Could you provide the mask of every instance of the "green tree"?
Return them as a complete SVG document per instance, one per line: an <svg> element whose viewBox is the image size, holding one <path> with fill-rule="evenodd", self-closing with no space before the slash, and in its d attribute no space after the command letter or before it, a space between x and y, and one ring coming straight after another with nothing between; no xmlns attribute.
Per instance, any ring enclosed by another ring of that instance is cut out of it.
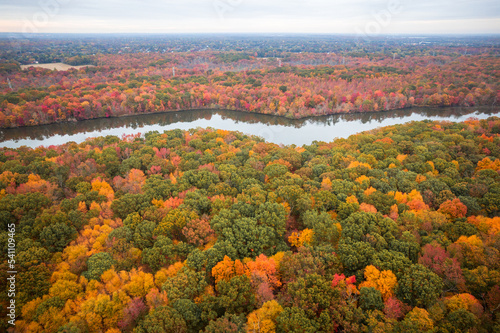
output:
<svg viewBox="0 0 500 333"><path fill-rule="evenodd" d="M377 191L368 196L364 201L369 204L374 205L378 212L379 212L385 215L389 214L390 212L391 206L397 203L393 196L388 195L383 193L379 191Z"/></svg>
<svg viewBox="0 0 500 333"><path fill-rule="evenodd" d="M212 219L211 223L212 227L218 235L218 242L225 241L229 242L236 250L240 258L251 257L255 257L263 253L267 255L272 255L281 250L286 249L286 246L282 237L285 231L286 221L286 213L283 206L275 203L265 203L255 210L255 217L240 217L247 212L251 216L252 209L244 210L245 204L232 207L240 207L239 211L223 209ZM243 214L239 212L243 210Z"/></svg>
<svg viewBox="0 0 500 333"><path fill-rule="evenodd" d="M146 195L151 198L159 200L163 200L168 198L171 196L173 187L170 180L165 180L159 175L152 175L146 179L145 185L143 186L143 190ZM170 170L171 173L174 170Z"/></svg>
<svg viewBox="0 0 500 333"><path fill-rule="evenodd" d="M142 263L149 265L152 270L155 271L168 264L172 264L178 261L182 261L186 259L189 254L193 249L193 246L190 245L183 242L178 242L175 244L170 238L163 236L158 236L152 248L146 248L142 255Z"/></svg>
<svg viewBox="0 0 500 333"><path fill-rule="evenodd" d="M154 231L157 225L153 222L145 220L137 225L135 232L133 236L134 245L138 248L143 250L147 248L151 248L154 243Z"/></svg>
<svg viewBox="0 0 500 333"><path fill-rule="evenodd" d="M478 327L479 321L477 317L473 314L465 309L458 309L447 314L446 319L450 326L454 328L456 332L469 332L474 328Z"/></svg>
<svg viewBox="0 0 500 333"><path fill-rule="evenodd" d="M42 263L48 263L51 256L49 252L45 248L37 246L35 246L23 251L19 252L16 257L16 264L19 264L20 267L28 269L32 266L38 265Z"/></svg>
<svg viewBox="0 0 500 333"><path fill-rule="evenodd" d="M418 256L420 249L419 243L414 235L408 231L404 231L399 239L394 239L390 241L389 247L391 250L399 252L403 254L407 257L413 262L417 262Z"/></svg>
<svg viewBox="0 0 500 333"><path fill-rule="evenodd" d="M435 332L434 327L434 323L429 314L426 310L416 307L405 316L404 320L398 323L395 328L395 332L400 333L419 333L423 332L430 333Z"/></svg>
<svg viewBox="0 0 500 333"><path fill-rule="evenodd" d="M150 204L150 199L146 195L140 194L134 194L128 193L113 201L111 205L111 208L116 216L124 220L129 214L134 213L140 213L144 211Z"/></svg>
<svg viewBox="0 0 500 333"><path fill-rule="evenodd" d="M381 293L376 289L372 287L363 287L358 291L360 291L359 302L361 307L364 311L375 310L383 310L384 306Z"/></svg>
<svg viewBox="0 0 500 333"><path fill-rule="evenodd" d="M238 316L233 314L226 314L222 317L218 318L215 320L210 321L203 331L203 333L241 333L245 332L246 319L243 314Z"/></svg>
<svg viewBox="0 0 500 333"><path fill-rule="evenodd" d="M192 300L186 299L179 299L172 304L172 307L180 314L181 314L185 321L189 332L198 333L202 328L201 311L197 304L195 304Z"/></svg>
<svg viewBox="0 0 500 333"><path fill-rule="evenodd" d="M168 261L164 253L163 254L163 249L159 247L154 247L152 248L147 248L143 251L142 256L142 263L148 265L153 272L155 272L159 270L167 265Z"/></svg>
<svg viewBox="0 0 500 333"><path fill-rule="evenodd" d="M359 277L363 276L361 270L371 263L373 257L376 252L374 248L369 244L365 242L359 242L353 241L347 237L347 239L341 238L339 244L337 253L339 256L340 260L345 268L345 274L350 275L358 273Z"/></svg>
<svg viewBox="0 0 500 333"><path fill-rule="evenodd" d="M359 204L355 203L340 203L338 209L338 219L341 220L347 219L350 215L358 211L359 209Z"/></svg>
<svg viewBox="0 0 500 333"><path fill-rule="evenodd" d="M115 149L111 147L107 147L109 148L105 148L96 160L97 164L103 164L105 172L110 178L112 178L118 175L120 168L120 160Z"/></svg>
<svg viewBox="0 0 500 333"><path fill-rule="evenodd" d="M369 243L376 249L380 250L388 248L388 243L394 239L397 232L397 225L393 220L383 217L379 214L360 212L352 214L347 218L341 222L342 230L342 238L351 239L354 241L361 241Z"/></svg>
<svg viewBox="0 0 500 333"><path fill-rule="evenodd" d="M162 288L167 294L169 302L173 303L179 300L186 299L191 299L202 294L207 284L205 280L205 275L200 272L196 272L192 270L187 267L183 267L176 276L168 278L163 285Z"/></svg>
<svg viewBox="0 0 500 333"><path fill-rule="evenodd" d="M57 223L45 227L42 231L40 235L40 240L43 246L47 247L51 252L61 252L74 237L77 233L75 228L64 223Z"/></svg>
<svg viewBox="0 0 500 333"><path fill-rule="evenodd" d="M92 279L96 280L99 279L103 272L111 268L114 264L114 260L110 254L106 252L101 252L95 254L88 258L87 263L87 271L82 274L88 279Z"/></svg>
<svg viewBox="0 0 500 333"><path fill-rule="evenodd" d="M197 187L199 189L208 189L211 185L219 182L219 177L215 174L207 170L188 170L183 175L182 180L188 183L189 185Z"/></svg>
<svg viewBox="0 0 500 333"><path fill-rule="evenodd" d="M396 276L399 279L404 273L413 264L411 260L406 256L399 252L394 251L390 250L382 250L374 254L372 260L372 264L376 267L381 271L385 270L389 270L393 272Z"/></svg>
<svg viewBox="0 0 500 333"><path fill-rule="evenodd" d="M255 309L257 305L257 301L255 295L255 291L251 284L250 278L245 275L234 277L228 281L222 280L218 282L216 288L218 293L217 302L219 308L223 309L226 314L237 314L249 313Z"/></svg>
<svg viewBox="0 0 500 333"><path fill-rule="evenodd" d="M140 333L179 333L188 332L188 328L186 323L182 315L178 311L171 307L167 306L161 306L151 310L146 316L138 325L135 330L135 332Z"/></svg>
<svg viewBox="0 0 500 333"><path fill-rule="evenodd" d="M182 239L182 230L190 220L191 221L198 219L199 217L196 213L190 210L180 208L176 208L169 211L159 224L154 231L155 235L162 235L171 237L173 239Z"/></svg>
<svg viewBox="0 0 500 333"><path fill-rule="evenodd" d="M302 217L302 220L305 227L314 231L314 240L315 244L328 243L326 244L336 245L340 237L340 233L335 222L328 213L324 212L319 213L313 210L309 210L304 213Z"/></svg>
<svg viewBox="0 0 500 333"><path fill-rule="evenodd" d="M482 295L486 294L493 286L500 284L500 271L489 268L485 266L479 266L474 269L470 269L464 268L463 273L466 283L467 288L472 294L478 298L482 298Z"/></svg>
<svg viewBox="0 0 500 333"><path fill-rule="evenodd" d="M283 301L285 306L297 306L304 310L308 318L312 320L317 320L318 315L328 310L334 301L339 298L338 291L331 287L331 281L322 276L315 274L309 274L298 278L296 281L288 283L280 296Z"/></svg>
<svg viewBox="0 0 500 333"><path fill-rule="evenodd" d="M287 167L285 165L281 164L272 164L265 167L264 170L265 175L270 179L277 177L284 176L289 171Z"/></svg>
<svg viewBox="0 0 500 333"><path fill-rule="evenodd" d="M204 193L205 192L200 190L196 190L188 193L183 201L183 205L187 207L188 209L193 210L200 216L204 214L209 214L211 210L212 203Z"/></svg>
<svg viewBox="0 0 500 333"><path fill-rule="evenodd" d="M315 203L315 208L321 211L327 211L337 209L339 204L339 201L335 195L329 191L321 190L317 192L313 195L313 196Z"/></svg>
<svg viewBox="0 0 500 333"><path fill-rule="evenodd" d="M19 273L18 278L18 282L17 287L19 291L16 296L17 301L21 306L32 300L47 294L51 285L50 282L51 271L47 267L45 264L41 264L28 267L30 268Z"/></svg>
<svg viewBox="0 0 500 333"><path fill-rule="evenodd" d="M83 333L87 332L86 328L84 329L81 327L86 325L85 324L85 323L79 325L79 324L72 321L70 321L70 322L60 327L57 331L57 333Z"/></svg>
<svg viewBox="0 0 500 333"><path fill-rule="evenodd" d="M284 308L284 311L280 313L276 319L276 333L314 333L319 332L319 325L316 321L309 319L304 310L298 307L293 306L293 307Z"/></svg>
<svg viewBox="0 0 500 333"><path fill-rule="evenodd" d="M427 307L431 306L441 295L443 287L443 283L441 278L424 266L419 264L415 264L405 271L398 283L398 292L397 290L398 297L406 303L412 306Z"/></svg>

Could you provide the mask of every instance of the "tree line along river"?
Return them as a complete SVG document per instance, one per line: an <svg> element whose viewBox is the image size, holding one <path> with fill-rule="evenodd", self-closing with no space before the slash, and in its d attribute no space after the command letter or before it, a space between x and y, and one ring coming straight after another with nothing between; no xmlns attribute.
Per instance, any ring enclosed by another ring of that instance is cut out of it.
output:
<svg viewBox="0 0 500 333"><path fill-rule="evenodd" d="M71 141L80 143L91 137L114 135L120 137L127 135L157 131L161 132L173 129L187 129L201 127L209 127L240 132L261 137L270 142L288 145L293 144L300 146L317 141L329 142L337 138L344 138L357 133L380 127L406 123L411 121L430 120L446 120L456 122L460 122L472 117L483 119L500 114L500 107L479 107L475 108L416 108L383 112L341 114L299 119L291 119L275 116L226 110L202 110L182 111L112 118L105 118L40 126L0 130L0 147L15 148L25 146L34 148L40 146L60 145Z"/></svg>

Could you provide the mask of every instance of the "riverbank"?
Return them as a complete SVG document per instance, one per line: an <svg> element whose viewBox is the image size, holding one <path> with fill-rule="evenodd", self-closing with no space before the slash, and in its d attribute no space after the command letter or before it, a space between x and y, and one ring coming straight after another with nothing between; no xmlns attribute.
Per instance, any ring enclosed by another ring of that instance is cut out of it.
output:
<svg viewBox="0 0 500 333"><path fill-rule="evenodd" d="M91 137L135 135L153 131L161 132L174 129L210 128L238 131L248 134L259 136L270 142L297 145L310 144L315 141L328 141L339 137L346 138L353 134L374 129L383 126L391 126L412 121L431 120L463 121L472 117L483 119L499 114L499 108L416 108L381 112L363 113L348 113L317 117L294 119L270 115L236 111L211 109L169 112L94 119L76 122L67 122L42 126L5 129L0 130L0 146L13 148L25 145L34 148L40 146L58 145L64 142L82 142Z"/></svg>
<svg viewBox="0 0 500 333"><path fill-rule="evenodd" d="M361 112L356 110L345 112L336 112L324 114L310 114L299 117L290 117L289 114L282 115L269 113L253 112L242 109L232 109L212 107L204 108L198 108L151 112L126 114L102 116L98 117L78 120L74 118L47 123L42 124L21 126L4 127L0 127L0 130L22 128L34 128L53 124L78 123L85 121L103 119L121 118L163 114L167 114L187 112L198 111L214 111L223 110L233 112L240 112L246 114L252 114L283 118L293 120L302 120L320 117L324 117L338 115L342 115L373 114L418 109L447 109L451 108L462 109L493 108L497 107L500 111L500 106L476 106L466 107L462 106L450 107L441 107L419 106L392 109L386 110Z"/></svg>

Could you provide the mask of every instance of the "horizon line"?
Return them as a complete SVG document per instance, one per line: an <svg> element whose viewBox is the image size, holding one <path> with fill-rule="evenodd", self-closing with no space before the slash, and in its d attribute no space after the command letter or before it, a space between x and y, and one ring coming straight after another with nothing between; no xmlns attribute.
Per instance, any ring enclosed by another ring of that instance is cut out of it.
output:
<svg viewBox="0 0 500 333"><path fill-rule="evenodd" d="M356 36L359 34L353 33L331 32L222 32L218 31L210 32L28 32L18 32L0 31L0 35L25 35L29 36L52 35L271 35L288 36L299 35L344 36ZM467 36L471 37L490 36L496 36L500 37L500 32L468 33L420 33L417 32L413 33L382 33L371 36L370 38L400 36L423 36L427 37L446 36Z"/></svg>

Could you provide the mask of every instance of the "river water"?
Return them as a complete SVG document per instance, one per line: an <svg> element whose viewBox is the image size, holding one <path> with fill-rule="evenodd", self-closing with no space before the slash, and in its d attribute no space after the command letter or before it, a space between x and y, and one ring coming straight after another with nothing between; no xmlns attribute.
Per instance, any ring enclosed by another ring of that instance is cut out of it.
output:
<svg viewBox="0 0 500 333"><path fill-rule="evenodd" d="M329 142L337 138L346 138L350 135L380 127L406 123L411 121L430 120L446 120L456 122L463 121L471 117L485 119L491 116L498 116L500 112L500 107L480 107L478 108L416 108L384 112L370 113L345 114L306 118L297 120L274 116L243 112L223 110L200 110L173 112L125 117L88 120L74 123L63 123L32 127L0 130L0 147L15 148L25 146L34 148L41 146L60 145L71 141L80 143L91 137L113 135L118 136L156 131L162 132L166 130L177 129L187 129L201 127L211 127L217 129L224 129L259 136L270 142L288 145L293 144L300 146L317 141Z"/></svg>

